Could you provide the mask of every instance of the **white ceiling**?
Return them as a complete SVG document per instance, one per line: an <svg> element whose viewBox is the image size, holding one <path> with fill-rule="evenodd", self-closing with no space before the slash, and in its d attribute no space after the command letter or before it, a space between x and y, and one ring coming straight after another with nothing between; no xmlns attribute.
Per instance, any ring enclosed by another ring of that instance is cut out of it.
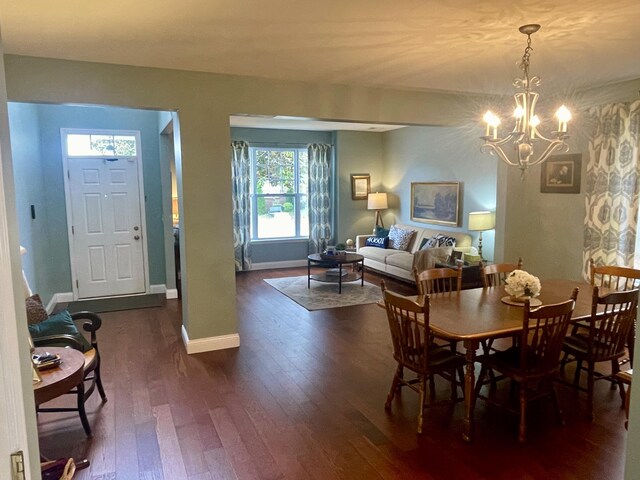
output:
<svg viewBox="0 0 640 480"><path fill-rule="evenodd" d="M404 128L404 125L375 124L367 123L359 123L330 121L307 118L283 116L263 116L241 115L232 115L230 118L230 126L235 127L277 129L303 130L316 131L361 131L382 132Z"/></svg>
<svg viewBox="0 0 640 480"><path fill-rule="evenodd" d="M0 24L6 53L90 61L334 83L453 91L510 93L512 79L520 73L516 64L522 55L526 38L516 30L522 23L541 23L543 29L533 36L532 74L540 75L547 87L566 90L640 77L640 0L502 0L490 1L466 0L152 0L98 2L83 0L0 0Z"/></svg>

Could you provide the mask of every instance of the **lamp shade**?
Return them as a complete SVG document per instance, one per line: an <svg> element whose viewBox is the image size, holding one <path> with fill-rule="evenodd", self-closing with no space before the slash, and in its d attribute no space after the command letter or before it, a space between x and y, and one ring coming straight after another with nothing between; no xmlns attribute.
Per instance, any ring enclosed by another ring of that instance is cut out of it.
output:
<svg viewBox="0 0 640 480"><path fill-rule="evenodd" d="M368 204L367 208L370 210L382 210L388 208L387 195L386 193L368 193Z"/></svg>
<svg viewBox="0 0 640 480"><path fill-rule="evenodd" d="M483 231L490 230L495 228L495 212L485 211L480 211L476 212L470 212L469 214L468 229L471 231Z"/></svg>

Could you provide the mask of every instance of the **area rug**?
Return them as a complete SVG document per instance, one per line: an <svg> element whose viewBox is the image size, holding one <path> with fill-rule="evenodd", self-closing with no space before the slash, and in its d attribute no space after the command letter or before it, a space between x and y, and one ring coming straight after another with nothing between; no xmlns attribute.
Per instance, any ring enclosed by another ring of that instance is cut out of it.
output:
<svg viewBox="0 0 640 480"><path fill-rule="evenodd" d="M310 311L379 302L382 298L380 287L365 281L363 287L359 281L342 284L342 293L338 294L338 284L311 281L311 289L307 288L307 276L266 279L264 281L305 308Z"/></svg>

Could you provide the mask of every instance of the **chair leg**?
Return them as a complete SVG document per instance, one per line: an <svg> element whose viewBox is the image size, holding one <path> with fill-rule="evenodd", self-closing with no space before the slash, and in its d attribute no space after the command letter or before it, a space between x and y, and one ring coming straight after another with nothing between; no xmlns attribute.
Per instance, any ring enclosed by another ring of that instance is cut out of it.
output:
<svg viewBox="0 0 640 480"><path fill-rule="evenodd" d="M483 365L482 367L475 386L474 388L473 401L472 409L474 409L476 400L478 398L481 388L483 384L483 381L487 373L488 368L487 367Z"/></svg>
<svg viewBox="0 0 640 480"><path fill-rule="evenodd" d="M389 410L391 407L391 403L394 397L395 393L399 387L400 383L400 379L402 378L403 372L403 367L400 365L398 365L392 383L385 405L385 409Z"/></svg>
<svg viewBox="0 0 640 480"><path fill-rule="evenodd" d="M520 389L519 399L520 407L519 431L518 440L520 443L526 442L526 408L527 404L526 391L526 386L524 383L519 385Z"/></svg>
<svg viewBox="0 0 640 480"><path fill-rule="evenodd" d="M556 412L557 418L559 425L564 426L565 424L562 411L558 400L557 393L555 389L553 383L553 379L548 383L550 383L550 396Z"/></svg>
<svg viewBox="0 0 640 480"><path fill-rule="evenodd" d="M92 436L91 428L88 421L86 414L85 408L84 387L84 382L81 382L77 387L77 402L78 410L82 425L88 437Z"/></svg>
<svg viewBox="0 0 640 480"><path fill-rule="evenodd" d="M97 388L103 403L107 401L106 393L105 393L101 380L100 364L100 360L98 358L98 363L94 371L95 380Z"/></svg>
<svg viewBox="0 0 640 480"><path fill-rule="evenodd" d="M625 390L622 381L618 379L617 375L620 371L620 369L618 361L614 359L612 362L612 376L613 380L612 385L617 385L621 399L623 408L625 406L626 398Z"/></svg>
<svg viewBox="0 0 640 480"><path fill-rule="evenodd" d="M420 400L418 420L418 433L421 434L423 429L424 413L426 399L427 379L425 376L420 379Z"/></svg>
<svg viewBox="0 0 640 480"><path fill-rule="evenodd" d="M566 364L568 361L569 354L565 352L564 351L560 364L560 372L564 377L564 372Z"/></svg>
<svg viewBox="0 0 640 480"><path fill-rule="evenodd" d="M588 379L587 394L587 417L590 421L594 419L593 408L593 403L594 381L595 381L594 374L594 362L590 361L588 363Z"/></svg>
<svg viewBox="0 0 640 480"><path fill-rule="evenodd" d="M433 375L432 374L429 378L429 401L434 403L435 399L435 379Z"/></svg>
<svg viewBox="0 0 640 480"><path fill-rule="evenodd" d="M576 368L574 375L574 383L575 385L579 385L580 374L582 369L582 360L577 359Z"/></svg>

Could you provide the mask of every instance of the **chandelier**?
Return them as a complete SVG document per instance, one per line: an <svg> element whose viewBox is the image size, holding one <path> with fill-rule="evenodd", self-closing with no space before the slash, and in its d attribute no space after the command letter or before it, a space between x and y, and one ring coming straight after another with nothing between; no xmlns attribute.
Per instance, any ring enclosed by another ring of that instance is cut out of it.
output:
<svg viewBox="0 0 640 480"><path fill-rule="evenodd" d="M554 152L567 152L569 148L565 141L568 137L567 132L567 125L571 117L569 110L563 105L557 110L555 115L558 121L557 130L551 132L552 138L548 138L541 134L538 128L541 122L539 117L534 112L539 95L530 88L540 86L541 81L538 76L529 77L530 56L532 51L531 42L531 35L541 29L539 24L530 24L519 27L519 31L527 36L527 44L520 65L524 73L523 78L514 79L513 86L523 90L514 94L516 106L513 116L515 120L513 130L503 137L499 136L498 128L501 122L499 118L491 111L486 112L483 119L486 123L486 135L480 138L485 141L481 148L481 152L496 155L508 165L520 168L523 174L528 167L537 165L543 162ZM502 147L511 146L511 157ZM538 157L533 156L536 149L541 150Z"/></svg>

